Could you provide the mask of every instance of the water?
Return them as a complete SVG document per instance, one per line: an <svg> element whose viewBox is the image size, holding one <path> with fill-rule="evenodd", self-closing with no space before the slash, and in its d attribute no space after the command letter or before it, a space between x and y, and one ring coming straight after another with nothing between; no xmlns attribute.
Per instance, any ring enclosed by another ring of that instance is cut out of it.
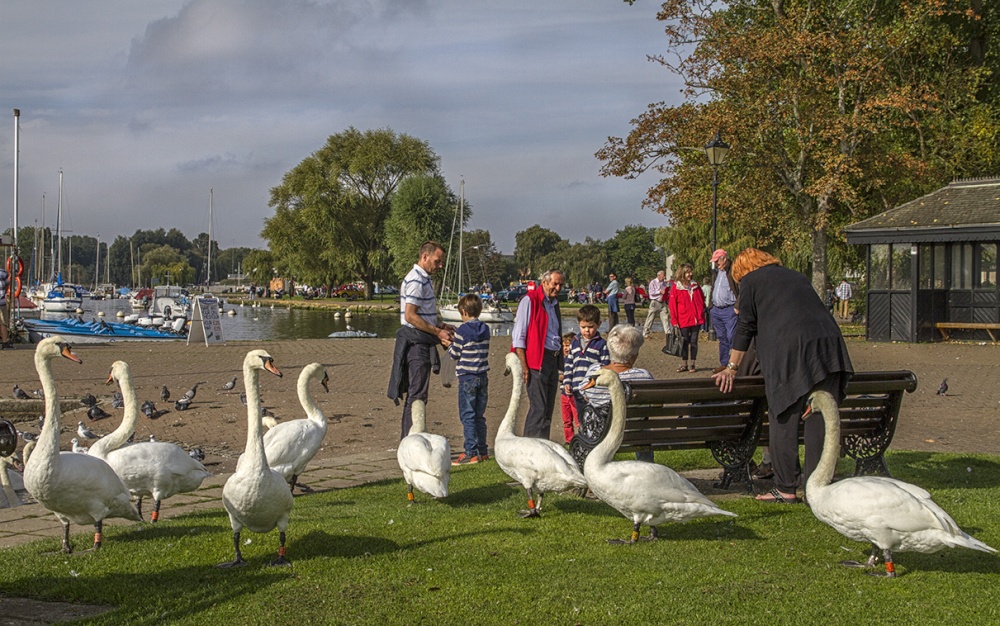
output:
<svg viewBox="0 0 1000 626"><path fill-rule="evenodd" d="M356 313L349 319L342 317L336 318L333 311L310 309L293 309L277 306L273 308L265 299L258 307L225 304L225 312L220 315L225 340L275 340L325 338L332 332L348 330L348 324L352 329L377 333L380 338L393 338L399 326L399 317L397 312ZM99 301L84 300L84 319L89 321L100 311L105 312L107 321L116 321L116 312L121 311L128 315L133 313L128 300L116 299ZM489 324L494 335L505 336L510 334L512 324ZM575 314L563 316L563 332L576 331L577 326ZM641 309L636 312L637 322L640 327L645 319L645 310ZM61 314L42 313L44 319L66 317ZM607 322L603 319L600 331L607 335ZM652 330L662 332L658 317ZM228 314L231 309L236 315Z"/></svg>

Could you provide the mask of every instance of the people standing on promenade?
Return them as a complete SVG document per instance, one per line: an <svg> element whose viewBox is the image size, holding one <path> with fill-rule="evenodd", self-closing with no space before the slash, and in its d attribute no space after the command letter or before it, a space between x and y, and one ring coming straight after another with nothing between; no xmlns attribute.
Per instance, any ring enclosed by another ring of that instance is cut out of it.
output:
<svg viewBox="0 0 1000 626"><path fill-rule="evenodd" d="M558 296L564 284L564 274L561 270L551 269L542 274L539 285L534 289L530 289L518 304L512 335L512 351L516 353L522 365L524 382L529 400L529 406L522 436L548 439L556 397L559 392L559 377L563 364L561 345L562 329Z"/></svg>
<svg viewBox="0 0 1000 626"><path fill-rule="evenodd" d="M488 385L490 334L490 328L478 318L482 310L482 301L476 293L464 295L459 301L457 307L464 323L455 330L454 339L448 349L448 356L457 362L456 367L458 382L458 401L459 417L463 427L464 450L452 465L475 464L489 459L487 443L487 426L485 415L488 398Z"/></svg>
<svg viewBox="0 0 1000 626"><path fill-rule="evenodd" d="M682 363L677 372L696 372L696 360L698 352L698 340L701 327L704 322L704 294L696 281L692 280L693 268L692 264L684 263L679 267L672 286L670 290L669 301L670 316L682 340L681 355Z"/></svg>
<svg viewBox="0 0 1000 626"><path fill-rule="evenodd" d="M396 335L388 395L398 405L401 395L406 394L401 423L401 439L407 436L412 425L412 403L418 399L427 402L431 370L440 371L440 365L436 345L450 346L455 329L452 325L439 323L434 289L431 276L443 266L444 248L435 241L425 241L419 249L419 259L404 279L400 288L401 326Z"/></svg>
<svg viewBox="0 0 1000 626"><path fill-rule="evenodd" d="M716 249L710 259L715 268L715 277L713 281L711 318L712 326L716 333L719 345L719 359L720 365L713 370L713 375L723 371L730 360L730 354L737 318L734 308L737 300L738 290L737 284L730 275L730 263L726 251L722 249Z"/></svg>
<svg viewBox="0 0 1000 626"><path fill-rule="evenodd" d="M616 274L613 272L609 274L610 281L605 291L605 295L608 308L608 318L609 330L618 324L619 300L618 302L620 289Z"/></svg>
<svg viewBox="0 0 1000 626"><path fill-rule="evenodd" d="M668 288L668 284L665 278L665 271L661 270L657 272L656 277L650 280L647 289L649 300L649 307L643 330L644 338L648 338L651 334L651 330L654 319L658 314L665 333L669 330L670 326L668 313L668 309L665 305L664 296Z"/></svg>
<svg viewBox="0 0 1000 626"><path fill-rule="evenodd" d="M626 315L627 325L635 326L636 291L631 277L625 277L625 287L622 293L621 304L625 311Z"/></svg>
<svg viewBox="0 0 1000 626"><path fill-rule="evenodd" d="M841 331L805 275L781 266L778 259L758 249L748 248L737 257L732 268L732 277L740 283L739 315L730 360L722 371L712 376L723 393L731 392L735 378L752 340L756 336L757 359L764 379L769 416L769 446L776 487L768 493L757 496L760 501L797 503L796 488L805 484L817 465L824 443L824 425L821 420L808 420L805 425L805 468L800 477L798 458L798 426L809 394L817 389L829 392L840 402L844 400L848 380L854 371Z"/></svg>
<svg viewBox="0 0 1000 626"><path fill-rule="evenodd" d="M853 296L852 286L845 277L836 288L835 294L838 299L838 314L841 319L848 319L850 316L850 301Z"/></svg>

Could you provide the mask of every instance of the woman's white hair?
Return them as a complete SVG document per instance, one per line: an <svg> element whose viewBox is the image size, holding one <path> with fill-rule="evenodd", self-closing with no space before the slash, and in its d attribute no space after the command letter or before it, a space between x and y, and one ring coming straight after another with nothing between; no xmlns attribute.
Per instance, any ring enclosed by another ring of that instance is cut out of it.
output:
<svg viewBox="0 0 1000 626"><path fill-rule="evenodd" d="M644 341L643 333L632 325L620 324L611 329L606 338L607 345L610 357L612 363L629 363L634 362Z"/></svg>

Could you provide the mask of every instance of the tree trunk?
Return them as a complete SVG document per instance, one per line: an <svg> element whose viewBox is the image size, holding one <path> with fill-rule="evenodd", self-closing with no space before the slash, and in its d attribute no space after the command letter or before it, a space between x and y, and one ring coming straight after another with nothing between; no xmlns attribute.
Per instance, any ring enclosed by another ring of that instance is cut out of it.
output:
<svg viewBox="0 0 1000 626"><path fill-rule="evenodd" d="M825 290L827 279L827 234L824 226L819 226L813 228L812 239L812 285L819 296L823 298L825 294Z"/></svg>

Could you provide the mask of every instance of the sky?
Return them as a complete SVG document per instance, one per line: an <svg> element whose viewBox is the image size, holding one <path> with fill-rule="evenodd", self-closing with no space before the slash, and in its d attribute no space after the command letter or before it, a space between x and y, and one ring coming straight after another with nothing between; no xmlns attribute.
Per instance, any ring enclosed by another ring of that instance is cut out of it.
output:
<svg viewBox="0 0 1000 626"><path fill-rule="evenodd" d="M44 223L54 227L59 195L59 169L63 170L63 232L98 236L104 241L142 229L177 228L191 239L209 230L209 189L213 189L213 233L220 246L266 247L259 233L270 214L269 190L280 183L283 175L342 130L387 128L425 140L440 158L440 170L456 194L462 179L473 213L468 229L487 229L501 252L513 253L516 233L538 223L572 242L608 238L625 225L663 226L667 218L640 206L654 176L628 180L601 177L596 153L610 136L626 136L632 120L654 102L680 103L682 86L677 78L646 55L666 53L662 26L655 18L659 3L641 0L630 6L621 0L281 0L31 0L0 0L0 219L6 229L14 221L14 108L19 109L18 226Z"/></svg>

